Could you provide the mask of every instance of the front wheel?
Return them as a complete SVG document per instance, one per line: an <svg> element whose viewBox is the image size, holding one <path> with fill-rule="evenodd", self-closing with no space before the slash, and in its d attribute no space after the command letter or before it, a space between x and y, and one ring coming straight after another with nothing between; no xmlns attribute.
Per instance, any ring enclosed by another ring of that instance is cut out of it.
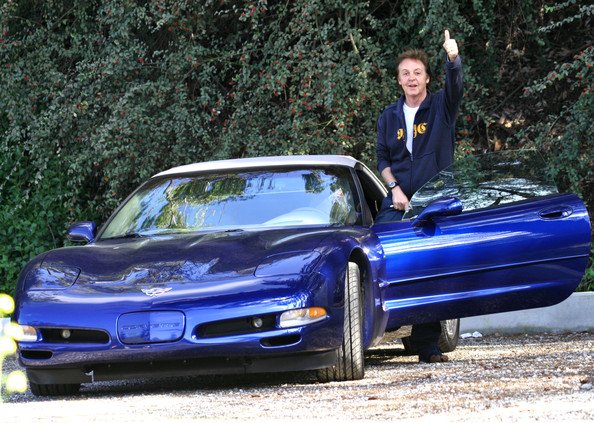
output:
<svg viewBox="0 0 594 423"><path fill-rule="evenodd" d="M362 309L360 275L359 266L355 263L349 262L345 279L345 301L344 310L343 341L341 346L338 351L335 364L331 367L323 369L317 371L317 377L320 382L358 380L364 378L364 360L362 340Z"/></svg>

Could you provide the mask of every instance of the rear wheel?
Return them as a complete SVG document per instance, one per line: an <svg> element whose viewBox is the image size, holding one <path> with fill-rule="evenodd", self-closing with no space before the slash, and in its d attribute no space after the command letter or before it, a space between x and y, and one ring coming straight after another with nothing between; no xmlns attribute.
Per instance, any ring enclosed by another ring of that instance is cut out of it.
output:
<svg viewBox="0 0 594 423"><path fill-rule="evenodd" d="M447 353L455 350L457 346L459 338L460 324L460 319L450 319L448 320L441 321L441 325L442 331L438 344L439 347L442 352Z"/></svg>
<svg viewBox="0 0 594 423"><path fill-rule="evenodd" d="M341 346L338 351L336 363L331 367L323 369L317 371L317 377L320 382L324 382L354 380L358 380L364 378L364 360L362 340L362 309L360 275L359 266L355 263L349 262L346 276L345 277L345 299L344 312L343 341Z"/></svg>
<svg viewBox="0 0 594 423"><path fill-rule="evenodd" d="M30 388L32 393L37 396L61 396L74 395L78 393L80 389L80 384L37 384L29 381Z"/></svg>

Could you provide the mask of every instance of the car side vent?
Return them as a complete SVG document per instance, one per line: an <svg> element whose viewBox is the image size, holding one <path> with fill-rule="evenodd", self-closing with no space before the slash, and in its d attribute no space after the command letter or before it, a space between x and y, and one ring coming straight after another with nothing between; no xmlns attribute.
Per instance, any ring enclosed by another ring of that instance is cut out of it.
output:
<svg viewBox="0 0 594 423"><path fill-rule="evenodd" d="M266 338L262 339L261 344L265 347L278 347L290 345L295 344L301 341L301 335L285 335L283 336L279 336Z"/></svg>
<svg viewBox="0 0 594 423"><path fill-rule="evenodd" d="M276 329L276 315L264 315L262 316L253 316L240 318L208 323L197 326L196 331L196 336L200 338L208 338L255 333Z"/></svg>
<svg viewBox="0 0 594 423"><path fill-rule="evenodd" d="M109 342L109 336L106 332L98 330L63 328L40 329L44 342L52 343L77 343L100 344L105 344Z"/></svg>

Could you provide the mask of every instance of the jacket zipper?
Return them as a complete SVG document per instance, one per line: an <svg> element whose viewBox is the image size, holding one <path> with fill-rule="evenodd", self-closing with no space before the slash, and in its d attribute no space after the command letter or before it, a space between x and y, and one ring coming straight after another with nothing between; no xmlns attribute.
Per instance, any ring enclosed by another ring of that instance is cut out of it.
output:
<svg viewBox="0 0 594 423"><path fill-rule="evenodd" d="M412 190L413 186L413 182L414 178L413 179L414 171L414 158L412 150L410 153L410 159L411 163L410 168L409 190L411 198L409 198L409 202L410 200L414 194ZM413 138L412 149L414 152L414 146L415 144L414 139L414 135ZM414 121L416 121L416 116L415 114L415 119L413 120L413 124L414 126Z"/></svg>
<svg viewBox="0 0 594 423"><path fill-rule="evenodd" d="M414 160L413 155L411 152L410 157L411 164L410 171L409 186L409 190L411 197L411 199L414 194L414 193L412 190L413 186L413 182L414 178L413 179L414 171ZM413 140L413 144L414 146L414 142ZM409 200L410 202L410 197Z"/></svg>

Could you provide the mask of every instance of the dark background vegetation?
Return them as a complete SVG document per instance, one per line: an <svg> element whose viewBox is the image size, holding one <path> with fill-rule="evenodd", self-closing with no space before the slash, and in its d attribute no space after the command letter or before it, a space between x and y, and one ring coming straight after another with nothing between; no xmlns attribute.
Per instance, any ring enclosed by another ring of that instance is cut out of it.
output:
<svg viewBox="0 0 594 423"><path fill-rule="evenodd" d="M548 170L563 191L577 192L594 211L593 174L594 51L591 24L594 8L588 1L498 0L411 0L391 1L315 0L253 1L134 0L1 0L0 13L0 291L11 291L23 263L38 253L62 245L67 224L77 220L104 221L118 203L143 180L167 167L206 160L280 154L349 154L374 167L375 122L382 109L399 96L394 73L394 58L404 47L424 48L430 55L434 71L433 90L441 86L444 28L458 41L464 64L466 94L457 124L457 155L507 149L537 148L545 156ZM594 288L592 267L582 286Z"/></svg>

